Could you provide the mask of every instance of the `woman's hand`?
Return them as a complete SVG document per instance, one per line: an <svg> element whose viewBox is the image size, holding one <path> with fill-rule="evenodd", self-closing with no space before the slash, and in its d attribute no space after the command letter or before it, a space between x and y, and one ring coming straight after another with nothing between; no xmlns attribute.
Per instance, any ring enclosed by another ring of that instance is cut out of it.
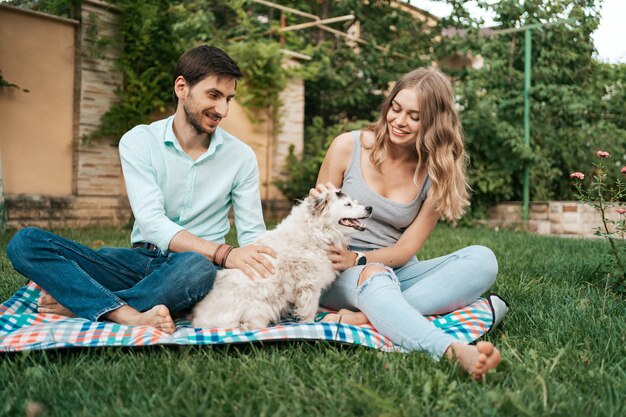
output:
<svg viewBox="0 0 626 417"><path fill-rule="evenodd" d="M331 245L326 249L327 256L335 270L342 271L351 267L354 266L357 257L356 253L351 251L346 247L338 247Z"/></svg>
<svg viewBox="0 0 626 417"><path fill-rule="evenodd" d="M331 245L326 250L328 259L330 260L332 265L335 270L342 271L353 266L357 257L356 253L352 252L346 247L341 248ZM308 196L319 197L321 193L330 190L337 190L333 183L328 182L325 184L317 184L316 187L311 189Z"/></svg>
<svg viewBox="0 0 626 417"><path fill-rule="evenodd" d="M260 276L266 278L275 271L271 258L276 258L276 254L270 247L252 244L242 247L233 249L228 256L225 263L225 268L236 268L242 270L250 279L254 279Z"/></svg>
<svg viewBox="0 0 626 417"><path fill-rule="evenodd" d="M325 184L317 184L315 188L311 188L309 194L309 196L315 197L319 197L321 193L322 193L328 190L337 190L337 186L336 188L332 183L328 182Z"/></svg>

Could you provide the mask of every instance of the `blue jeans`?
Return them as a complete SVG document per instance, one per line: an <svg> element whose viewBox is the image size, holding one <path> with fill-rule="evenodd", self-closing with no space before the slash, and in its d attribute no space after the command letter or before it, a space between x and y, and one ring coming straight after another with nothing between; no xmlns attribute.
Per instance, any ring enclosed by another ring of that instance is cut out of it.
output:
<svg viewBox="0 0 626 417"><path fill-rule="evenodd" d="M451 343L459 341L438 328L424 317L426 315L443 314L468 305L474 301L494 283L498 269L496 257L491 250L483 246L470 246L448 255L424 261L420 261L415 257L403 266L395 269L384 267L387 271L374 274L359 286L358 281L365 266L356 266L343 271L335 282L322 295L321 304L336 310L342 308L362 311L378 331L396 344L411 350L426 351L436 359L440 358Z"/></svg>
<svg viewBox="0 0 626 417"><path fill-rule="evenodd" d="M35 282L54 297L57 301L78 316L95 321L105 314L126 304L140 311L145 311L159 304L165 304L172 314L186 311L203 298L213 286L217 268L205 257L197 253L189 252L163 254L160 250L149 250L141 248L103 248L95 250L38 228L26 228L19 231L8 244L7 255L16 270Z"/></svg>

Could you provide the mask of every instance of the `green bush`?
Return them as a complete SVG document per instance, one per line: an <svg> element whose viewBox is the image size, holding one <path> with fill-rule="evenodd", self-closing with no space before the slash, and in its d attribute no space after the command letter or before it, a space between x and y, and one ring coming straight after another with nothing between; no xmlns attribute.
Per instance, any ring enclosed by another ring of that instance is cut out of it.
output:
<svg viewBox="0 0 626 417"><path fill-rule="evenodd" d="M344 132L360 129L370 122L362 120L350 121L326 126L321 117L315 117L312 121L311 125L306 128L305 133L303 153L301 157L296 156L294 145L290 147L285 166L284 175L285 179L275 181L275 184L283 194L293 201L301 199L308 195L310 188L315 186L319 170L327 150L335 137Z"/></svg>

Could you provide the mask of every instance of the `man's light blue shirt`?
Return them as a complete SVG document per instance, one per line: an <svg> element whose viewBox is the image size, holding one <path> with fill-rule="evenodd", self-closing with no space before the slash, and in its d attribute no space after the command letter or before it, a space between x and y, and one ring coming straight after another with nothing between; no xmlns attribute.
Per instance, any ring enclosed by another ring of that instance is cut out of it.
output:
<svg viewBox="0 0 626 417"><path fill-rule="evenodd" d="M254 151L245 143L219 128L213 133L208 150L194 161L183 151L173 131L174 116L146 125L138 125L123 136L119 145L120 156L128 195L135 219L130 242L148 242L157 245L161 250L166 251L174 235L184 229L199 237L222 244L230 228L228 216L229 208L233 207L239 245L243 246L252 243L265 231L259 189L259 171Z"/></svg>

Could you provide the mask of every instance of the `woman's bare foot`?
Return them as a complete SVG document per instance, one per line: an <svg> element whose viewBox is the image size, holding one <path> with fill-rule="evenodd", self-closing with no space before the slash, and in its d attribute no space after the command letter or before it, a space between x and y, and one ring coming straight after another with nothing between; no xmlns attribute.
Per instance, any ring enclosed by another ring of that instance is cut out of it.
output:
<svg viewBox="0 0 626 417"><path fill-rule="evenodd" d="M170 334L175 331L175 325L168 309L165 305L158 305L147 311L141 312L127 305L123 306L106 314L106 318L119 324L134 325L146 325L154 327L166 333Z"/></svg>
<svg viewBox="0 0 626 417"><path fill-rule="evenodd" d="M330 313L320 321L325 322L331 322L347 324L354 325L361 325L368 324L369 320L365 314L361 312L355 312L345 309L341 309L336 313Z"/></svg>
<svg viewBox="0 0 626 417"><path fill-rule="evenodd" d="M38 302L38 312L46 314L55 314L63 316L72 317L76 316L68 309L56 301L50 294L44 293L39 297Z"/></svg>
<svg viewBox="0 0 626 417"><path fill-rule="evenodd" d="M482 380L490 369L495 369L500 362L501 358L500 352L494 347L492 343L481 341L476 344L476 346L468 345L458 342L452 343L445 352L445 356L451 360L456 360L466 372L468 372L475 380Z"/></svg>

